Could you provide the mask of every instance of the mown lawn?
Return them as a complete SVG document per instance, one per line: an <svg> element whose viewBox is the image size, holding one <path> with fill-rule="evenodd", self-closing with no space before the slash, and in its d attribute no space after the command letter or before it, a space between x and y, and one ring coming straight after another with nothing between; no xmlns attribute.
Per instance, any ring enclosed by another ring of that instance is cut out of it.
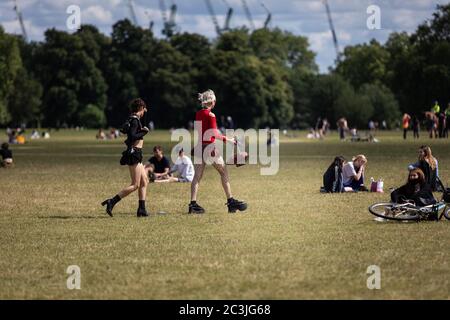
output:
<svg viewBox="0 0 450 320"><path fill-rule="evenodd" d="M128 182L128 170L117 163L123 147L121 140L100 142L94 140L95 132L60 131L52 133L52 139L32 141L23 146L13 146L16 168L0 171L0 299L94 299L335 299L449 299L450 222L392 223L375 222L367 209L371 203L388 199L389 188L400 185L406 178L408 164L416 160L418 146L428 142L439 160L440 174L445 182L450 181L450 153L449 140L402 140L400 131L379 134L380 143L362 143L340 142L335 134L323 141L310 141L305 139L306 132L295 132L296 137L282 137L280 171L276 176L260 176L258 165L249 165L239 168L229 167L234 196L249 202L247 213L228 214L219 176L209 167L200 186L199 203L207 209L206 215L187 215L190 184L150 184L148 194L148 207L153 215L147 219L136 219L137 193L117 204L114 219L107 216L100 205L101 201L114 194ZM385 179L385 194L366 193L325 195L319 193L323 172L336 154L348 157L364 152L369 160L367 176ZM167 149L172 145L169 132L158 131L145 138L145 158L150 155L151 145L160 144ZM81 290L67 290L68 265L78 265L81 270ZM369 290L366 284L370 264L381 267L381 290ZM166 211L166 215L156 215L157 211Z"/></svg>

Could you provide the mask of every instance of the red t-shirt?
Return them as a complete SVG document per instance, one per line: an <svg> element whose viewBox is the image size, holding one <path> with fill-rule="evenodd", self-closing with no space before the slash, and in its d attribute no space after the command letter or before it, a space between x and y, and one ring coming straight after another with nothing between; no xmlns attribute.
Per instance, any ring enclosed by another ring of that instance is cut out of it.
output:
<svg viewBox="0 0 450 320"><path fill-rule="evenodd" d="M220 133L217 127L216 118L214 114L208 109L202 109L196 113L195 121L201 121L201 131L199 134L202 140L202 144L209 144L214 143L216 138L226 142L226 137ZM208 129L212 129L212 134L205 136L204 134Z"/></svg>

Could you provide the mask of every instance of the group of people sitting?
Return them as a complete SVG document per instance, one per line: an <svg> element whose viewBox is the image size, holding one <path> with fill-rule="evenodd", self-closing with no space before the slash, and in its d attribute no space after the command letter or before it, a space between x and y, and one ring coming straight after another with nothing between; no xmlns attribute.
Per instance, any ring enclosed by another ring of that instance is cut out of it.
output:
<svg viewBox="0 0 450 320"><path fill-rule="evenodd" d="M432 154L430 146L421 146L419 149L418 161L408 166L409 173L406 183L402 186L394 190L391 194L391 201L397 203L411 202L418 206L424 206L436 203L433 193L435 191L441 191L442 187L439 180L438 161ZM341 156L337 156L323 175L323 182L324 186L321 188L321 192L333 193L346 192L368 191L364 184L365 170L368 162L366 156L362 155L357 155L348 162Z"/></svg>
<svg viewBox="0 0 450 320"><path fill-rule="evenodd" d="M165 157L161 146L155 146L153 149L153 155L144 167L147 175L149 176L150 182L160 183L167 182L192 182L195 172L193 164L190 158L186 156L184 151L181 147L178 151L178 157L173 166L170 166L169 160Z"/></svg>

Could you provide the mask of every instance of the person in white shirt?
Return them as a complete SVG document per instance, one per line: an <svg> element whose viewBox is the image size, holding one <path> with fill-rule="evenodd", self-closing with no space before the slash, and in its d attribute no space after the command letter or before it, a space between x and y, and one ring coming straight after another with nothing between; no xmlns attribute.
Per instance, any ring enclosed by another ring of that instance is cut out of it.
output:
<svg viewBox="0 0 450 320"><path fill-rule="evenodd" d="M184 151L181 147L178 154L179 155L175 163L170 170L169 174L178 173L178 177L177 177L171 175L166 179L154 181L156 182L192 182L195 172L193 164L190 158L184 154Z"/></svg>
<svg viewBox="0 0 450 320"><path fill-rule="evenodd" d="M343 175L343 181L344 191L348 192L359 191L368 191L368 189L364 186L364 182L365 168L367 164L367 158L363 155L358 155L353 158L351 162L347 162L343 167L342 171Z"/></svg>

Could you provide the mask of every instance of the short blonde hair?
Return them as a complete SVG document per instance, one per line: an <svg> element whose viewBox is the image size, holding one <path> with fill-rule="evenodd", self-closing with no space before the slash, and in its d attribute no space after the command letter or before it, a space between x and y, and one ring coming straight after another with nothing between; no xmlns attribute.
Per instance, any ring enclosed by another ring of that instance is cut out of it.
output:
<svg viewBox="0 0 450 320"><path fill-rule="evenodd" d="M365 163L369 162L368 161L366 157L367 156L360 154L362 155L357 155L352 158L353 163L354 162L360 160L364 162Z"/></svg>
<svg viewBox="0 0 450 320"><path fill-rule="evenodd" d="M209 106L214 102L216 101L216 97L214 91L210 89L208 89L208 90L202 93L198 93L198 99L203 107L208 106Z"/></svg>

